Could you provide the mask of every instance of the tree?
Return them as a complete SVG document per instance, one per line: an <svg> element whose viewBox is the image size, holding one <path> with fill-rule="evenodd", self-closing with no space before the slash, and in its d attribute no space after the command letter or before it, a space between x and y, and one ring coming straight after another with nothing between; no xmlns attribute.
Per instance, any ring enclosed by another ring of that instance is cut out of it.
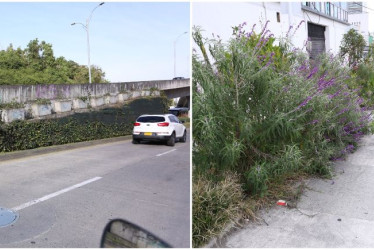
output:
<svg viewBox="0 0 374 250"><path fill-rule="evenodd" d="M82 83L90 81L89 80L89 75L88 68L87 66L79 65L76 70L74 77L74 82L78 83ZM101 68L95 65L91 65L91 71L92 83L107 83L109 82L104 79L105 75L105 71L104 73Z"/></svg>
<svg viewBox="0 0 374 250"><path fill-rule="evenodd" d="M363 58L363 52L366 45L366 43L364 37L355 30L354 29L350 29L343 37L340 48L340 53L341 57L345 57L348 56L349 67L355 64L360 62Z"/></svg>
<svg viewBox="0 0 374 250"><path fill-rule="evenodd" d="M63 57L59 57L56 59L54 55L52 45L44 41L39 42L37 38L28 43L27 47L23 50L20 48L14 49L12 44L5 50L0 50L0 85L29 84L65 84L88 83L88 70L87 66L81 65L71 60L67 60ZM104 83L108 82L105 78L105 73L99 66L91 66L93 82L98 83Z"/></svg>

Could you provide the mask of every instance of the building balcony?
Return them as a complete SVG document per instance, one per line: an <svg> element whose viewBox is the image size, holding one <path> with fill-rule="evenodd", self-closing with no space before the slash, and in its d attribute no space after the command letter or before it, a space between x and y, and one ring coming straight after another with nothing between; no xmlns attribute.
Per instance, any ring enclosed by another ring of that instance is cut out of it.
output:
<svg viewBox="0 0 374 250"><path fill-rule="evenodd" d="M337 5L338 3L339 2L334 3L330 2L302 2L301 4L302 9L322 16L337 21L341 22L348 25L348 10L344 9Z"/></svg>

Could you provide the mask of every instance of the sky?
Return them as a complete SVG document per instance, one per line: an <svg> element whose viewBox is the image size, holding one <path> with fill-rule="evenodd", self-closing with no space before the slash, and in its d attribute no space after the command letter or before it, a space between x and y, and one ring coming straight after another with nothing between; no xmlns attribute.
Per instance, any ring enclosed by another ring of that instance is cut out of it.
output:
<svg viewBox="0 0 374 250"><path fill-rule="evenodd" d="M165 80L174 78L174 42L176 59L176 77L189 77L190 73L190 7L189 2L106 2L94 11L89 25L90 57L91 65L98 65L106 74L105 78L111 82L145 81L150 80ZM30 41L36 38L40 41L44 41L51 44L56 58L62 56L83 65L88 65L87 40L87 33L81 25L70 25L74 23L85 23L91 12L101 2L0 2L0 50L6 49L11 43L16 48L24 49Z"/></svg>

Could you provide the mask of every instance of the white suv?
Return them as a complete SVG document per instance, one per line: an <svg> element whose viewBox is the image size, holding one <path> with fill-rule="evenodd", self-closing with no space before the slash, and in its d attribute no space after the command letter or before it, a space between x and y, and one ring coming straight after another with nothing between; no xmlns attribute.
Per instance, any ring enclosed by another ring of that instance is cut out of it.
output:
<svg viewBox="0 0 374 250"><path fill-rule="evenodd" d="M160 115L142 115L138 118L134 124L133 135L133 143L136 144L143 140L146 141L165 141L168 146L174 146L175 142L178 140L182 142L186 142L186 127L178 119L175 115L169 114L164 114Z"/></svg>

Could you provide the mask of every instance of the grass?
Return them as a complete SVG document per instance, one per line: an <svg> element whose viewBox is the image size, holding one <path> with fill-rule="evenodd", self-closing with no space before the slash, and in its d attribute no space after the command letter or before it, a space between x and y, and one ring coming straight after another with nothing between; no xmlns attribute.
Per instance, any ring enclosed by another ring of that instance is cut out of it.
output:
<svg viewBox="0 0 374 250"><path fill-rule="evenodd" d="M242 200L242 190L238 180L238 176L228 172L225 179L217 183L214 183L202 176L195 176L193 183L193 247L198 247L204 244L211 238L218 235L224 228L227 222L238 215L240 210L239 205Z"/></svg>
<svg viewBox="0 0 374 250"><path fill-rule="evenodd" d="M200 175L194 177L193 186L193 247L203 247L212 239L220 236L222 231L228 226L230 222L244 219L248 219L252 221L258 220L256 213L259 209L269 208L275 205L277 201L281 199L287 201L289 207L296 207L298 201L305 187L305 180L311 176L302 172L282 175L270 181L268 187L266 194L261 196L243 195L243 190L240 183L238 174L227 172L224 179L217 183L211 181Z"/></svg>

